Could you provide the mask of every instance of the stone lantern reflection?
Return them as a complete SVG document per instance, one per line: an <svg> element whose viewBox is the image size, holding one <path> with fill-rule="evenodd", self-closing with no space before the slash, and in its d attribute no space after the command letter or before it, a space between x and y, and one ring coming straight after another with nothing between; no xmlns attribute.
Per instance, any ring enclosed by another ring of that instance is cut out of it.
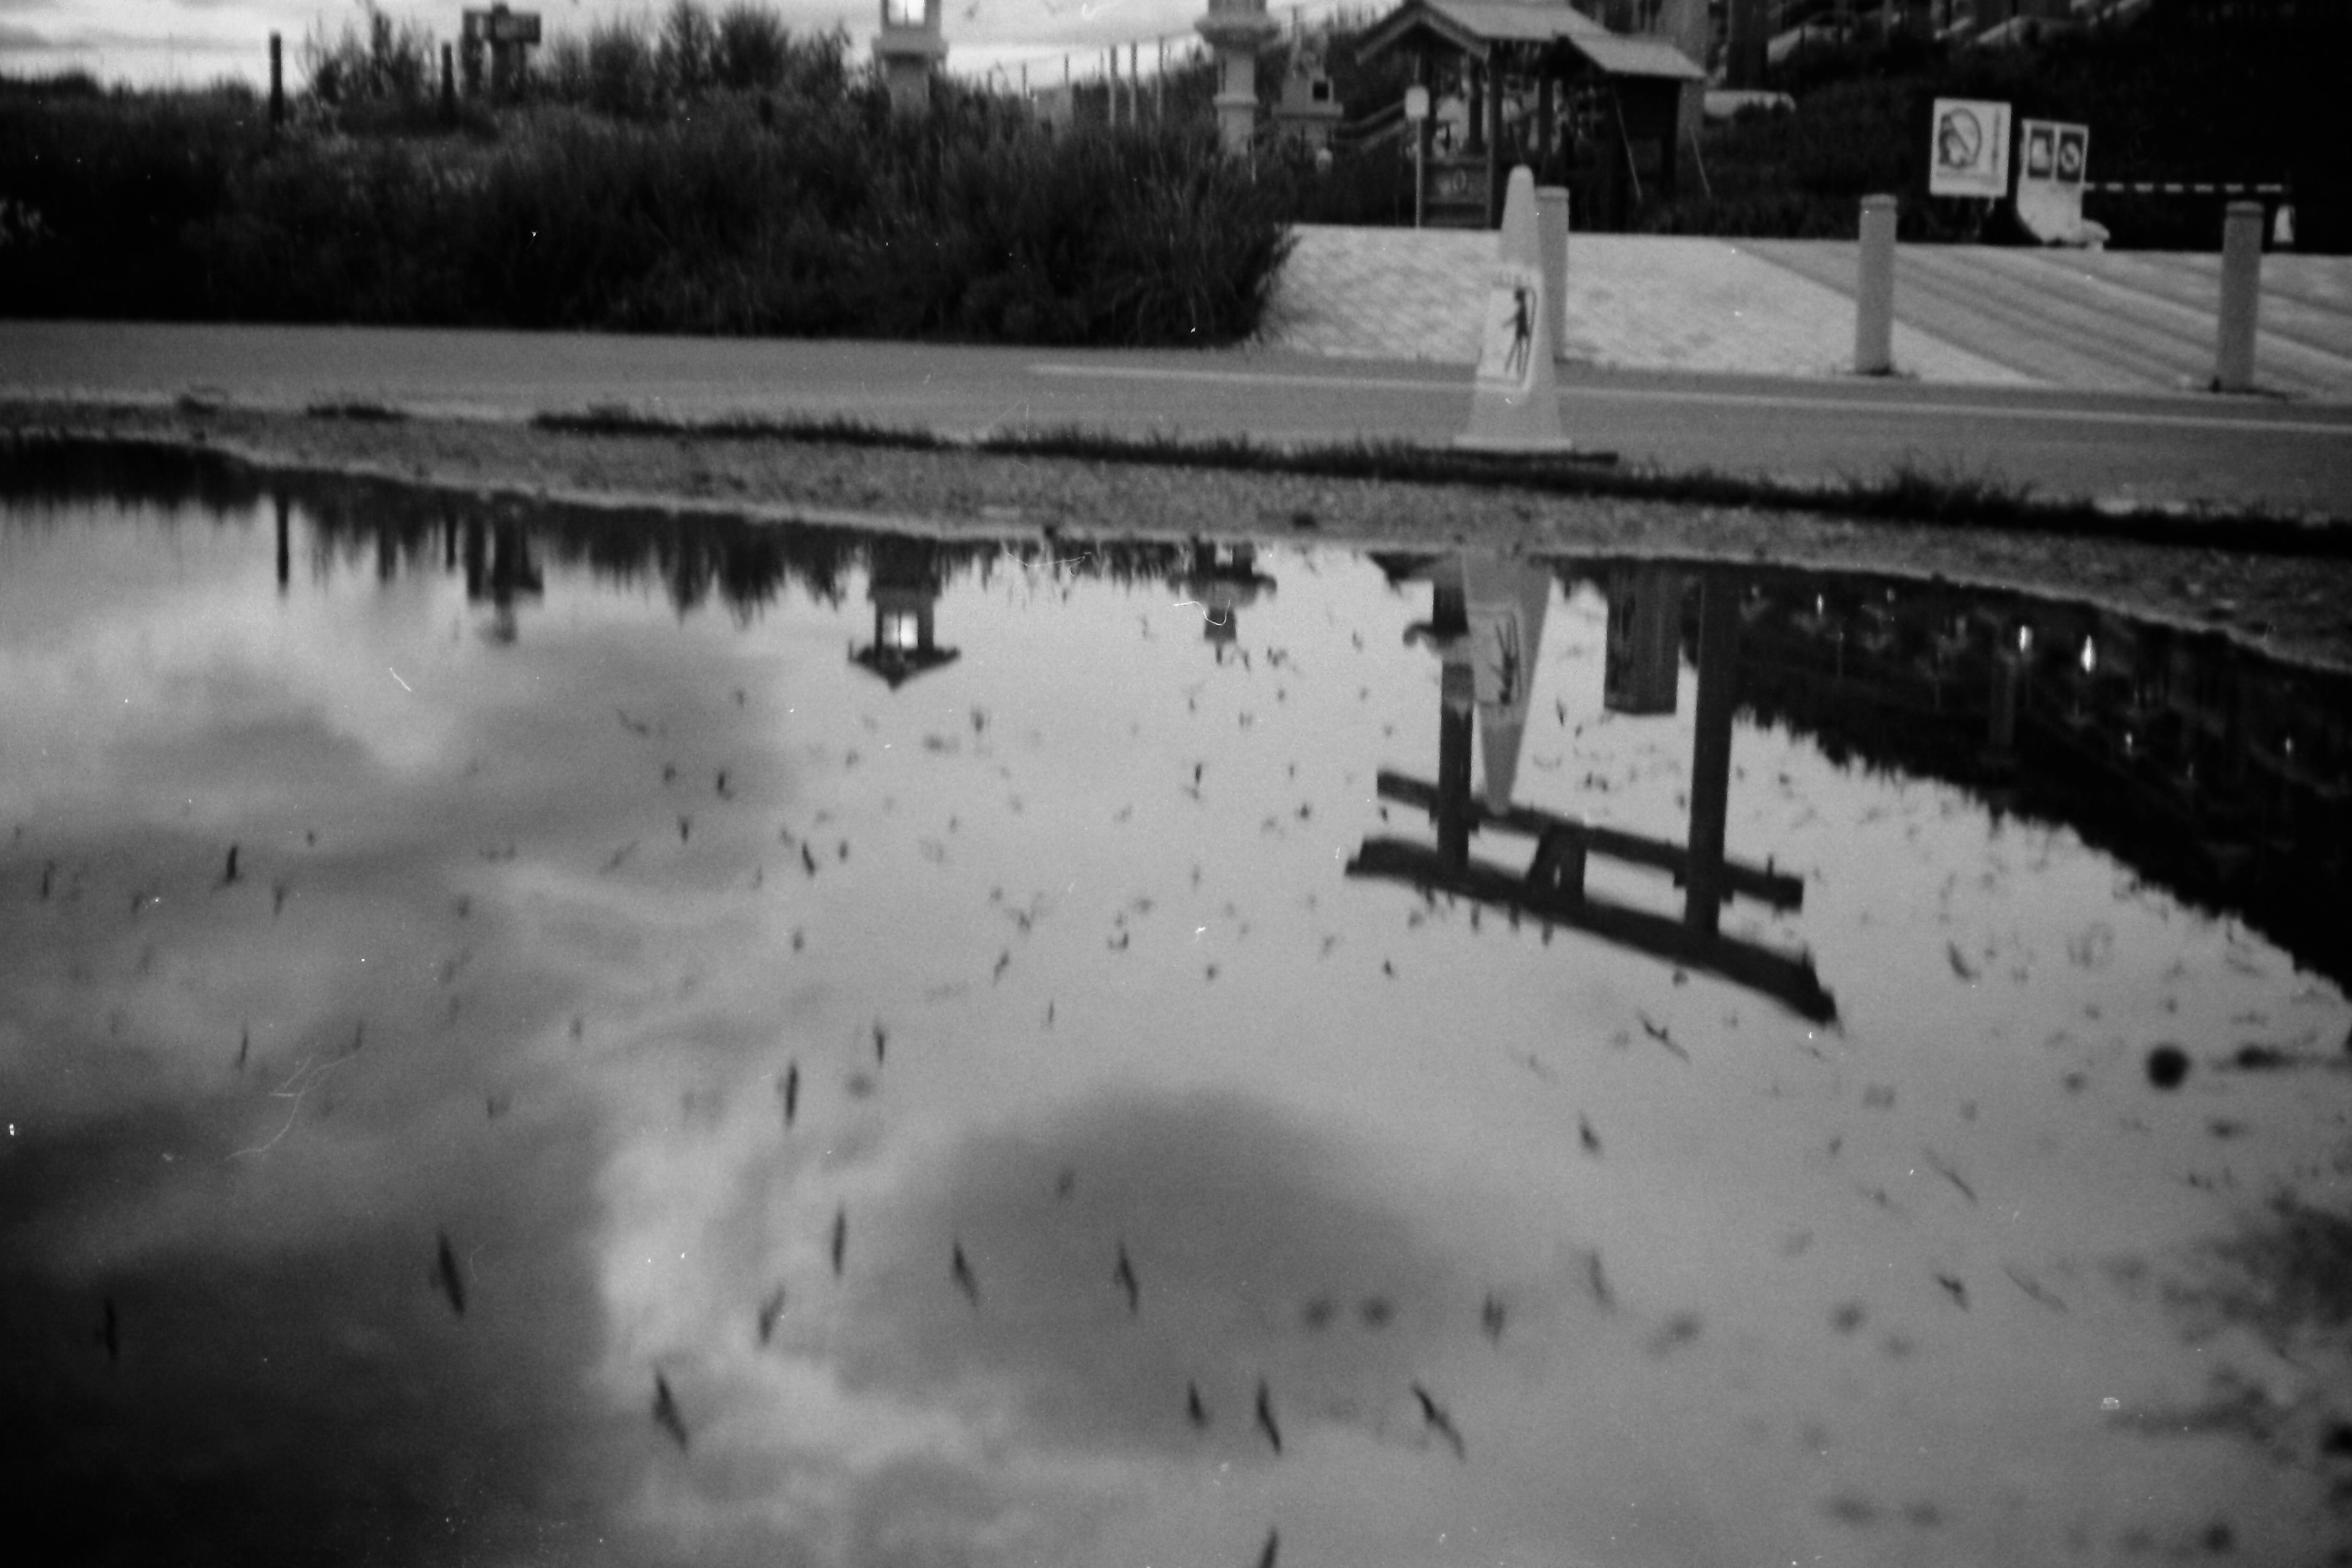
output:
<svg viewBox="0 0 2352 1568"><path fill-rule="evenodd" d="M875 609L872 642L850 649L849 659L877 675L894 689L915 677L958 658L960 650L937 647L933 613L942 590L939 546L930 540L891 538L877 542L870 556L868 597Z"/></svg>
<svg viewBox="0 0 2352 1568"><path fill-rule="evenodd" d="M1212 542L1194 540L1192 559L1179 584L1187 597L1203 615L1202 640L1212 645L1220 665L1238 644L1238 610L1275 593L1276 580L1255 570L1255 545L1247 542L1236 543L1222 551Z"/></svg>

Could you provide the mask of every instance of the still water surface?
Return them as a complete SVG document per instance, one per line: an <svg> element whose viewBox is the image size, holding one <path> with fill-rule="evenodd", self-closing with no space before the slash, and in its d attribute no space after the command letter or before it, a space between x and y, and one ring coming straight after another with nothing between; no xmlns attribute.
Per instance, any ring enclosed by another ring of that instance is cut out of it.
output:
<svg viewBox="0 0 2352 1568"><path fill-rule="evenodd" d="M931 541L483 510L425 497L236 488L194 500L51 490L0 511L0 1222L6 1458L21 1511L93 1557L188 1561L1181 1564L2317 1562L2352 1542L2347 1208L2347 696L2341 686L2083 608L1892 583L1584 561Z"/></svg>

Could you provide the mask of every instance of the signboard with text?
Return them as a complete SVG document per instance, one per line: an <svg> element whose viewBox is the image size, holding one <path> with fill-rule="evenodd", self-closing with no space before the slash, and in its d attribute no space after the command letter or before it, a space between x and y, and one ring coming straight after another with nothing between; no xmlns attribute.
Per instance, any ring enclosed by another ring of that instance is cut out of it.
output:
<svg viewBox="0 0 2352 1568"><path fill-rule="evenodd" d="M1934 101L1931 129L1929 192L1932 196L1959 196L1997 199L2008 195L2011 132L2010 105L2000 102L1938 99Z"/></svg>

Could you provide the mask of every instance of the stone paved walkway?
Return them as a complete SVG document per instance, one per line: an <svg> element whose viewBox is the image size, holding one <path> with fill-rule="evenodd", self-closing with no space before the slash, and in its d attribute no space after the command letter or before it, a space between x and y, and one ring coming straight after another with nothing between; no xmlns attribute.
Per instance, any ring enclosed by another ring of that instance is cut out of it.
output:
<svg viewBox="0 0 2352 1568"><path fill-rule="evenodd" d="M2030 251L1975 247L1906 247L1898 254L1895 354L1898 373L1937 383L2177 391L2211 374L2219 258L2213 256ZM1855 247L1852 242L1745 241L1650 236L1573 235L1570 244L1567 359L1598 365L1814 377L1846 374L1853 353ZM1329 355L1474 363L1483 269L1494 255L1491 233L1304 226L1276 291L1261 341L1268 345ZM2352 258L2267 256L2256 378L2264 390L2301 397L2352 402Z"/></svg>

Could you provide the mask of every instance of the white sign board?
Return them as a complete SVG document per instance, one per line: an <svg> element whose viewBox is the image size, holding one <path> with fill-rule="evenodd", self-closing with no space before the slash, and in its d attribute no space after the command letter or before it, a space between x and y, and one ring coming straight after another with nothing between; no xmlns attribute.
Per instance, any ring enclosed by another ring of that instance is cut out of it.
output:
<svg viewBox="0 0 2352 1568"><path fill-rule="evenodd" d="M1929 193L1934 196L1963 196L1997 199L2009 194L2011 106L1999 102L1939 99L1934 100L1931 131Z"/></svg>
<svg viewBox="0 0 2352 1568"><path fill-rule="evenodd" d="M2026 119L2019 123L2020 159L2015 196L2016 212L2022 227L2044 243L2068 245L2092 243L2095 226L2086 225L2081 214L2087 164L2088 126Z"/></svg>
<svg viewBox="0 0 2352 1568"><path fill-rule="evenodd" d="M1409 121L1416 123L1428 120L1430 113L1430 102L1428 90L1425 87L1415 85L1407 88L1403 107L1403 116Z"/></svg>
<svg viewBox="0 0 2352 1568"><path fill-rule="evenodd" d="M1543 281L1539 268L1502 266L1492 273L1476 378L1482 385L1505 392L1515 403L1532 389L1535 372L1535 349L1542 319Z"/></svg>

